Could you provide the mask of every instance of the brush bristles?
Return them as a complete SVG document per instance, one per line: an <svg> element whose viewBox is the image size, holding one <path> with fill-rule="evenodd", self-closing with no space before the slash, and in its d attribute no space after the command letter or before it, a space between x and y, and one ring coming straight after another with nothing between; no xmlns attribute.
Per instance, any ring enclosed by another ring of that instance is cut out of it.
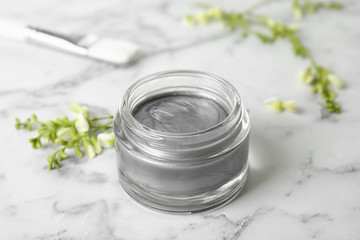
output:
<svg viewBox="0 0 360 240"><path fill-rule="evenodd" d="M109 62L114 64L121 65L129 63L136 60L140 52L140 48L136 45L130 42L113 39L107 38L103 38L98 40L94 45L89 47L87 55L92 58L103 61Z"/></svg>

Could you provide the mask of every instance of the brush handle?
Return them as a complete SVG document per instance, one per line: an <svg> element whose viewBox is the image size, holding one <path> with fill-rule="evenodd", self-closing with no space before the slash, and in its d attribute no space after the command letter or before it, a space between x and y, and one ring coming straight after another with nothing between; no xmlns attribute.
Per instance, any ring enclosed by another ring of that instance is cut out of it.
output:
<svg viewBox="0 0 360 240"><path fill-rule="evenodd" d="M100 38L97 36L89 34L85 35L70 34L55 31L30 25L19 24L5 19L0 19L0 37L7 38L13 40L15 39L35 44L53 48L54 49L61 50L78 55L85 56L94 59L107 62L118 65L122 65L127 64L136 60L141 56L141 52L139 48L136 44L126 41L108 38Z"/></svg>
<svg viewBox="0 0 360 240"><path fill-rule="evenodd" d="M37 27L31 26L26 26L23 33L25 40L32 43L54 48L80 55L87 55L87 49L78 45L79 42L82 38L82 36L78 36L67 34L57 32Z"/></svg>

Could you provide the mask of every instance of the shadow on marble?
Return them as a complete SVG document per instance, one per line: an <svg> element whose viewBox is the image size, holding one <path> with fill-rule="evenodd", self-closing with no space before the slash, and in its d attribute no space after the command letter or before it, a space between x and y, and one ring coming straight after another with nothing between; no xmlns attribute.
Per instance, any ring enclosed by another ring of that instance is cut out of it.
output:
<svg viewBox="0 0 360 240"><path fill-rule="evenodd" d="M235 201L245 195L257 188L262 184L269 180L277 174L275 170L281 163L282 156L281 147L267 135L266 135L260 131L252 130L250 138L249 168L248 178L244 188L242 191L234 200Z"/></svg>

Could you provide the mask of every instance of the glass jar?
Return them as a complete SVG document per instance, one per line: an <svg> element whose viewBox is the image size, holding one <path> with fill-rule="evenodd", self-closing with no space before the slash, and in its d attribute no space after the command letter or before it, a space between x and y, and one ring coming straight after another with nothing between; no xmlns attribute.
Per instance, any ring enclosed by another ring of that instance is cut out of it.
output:
<svg viewBox="0 0 360 240"><path fill-rule="evenodd" d="M143 78L136 82L125 92L115 119L114 126L119 176L120 182L125 191L137 201L147 206L160 210L177 213L190 213L207 210L223 205L235 197L243 187L247 178L248 166L249 132L250 128L249 117L236 89L228 82L221 78L212 74L202 72L186 70L159 72ZM174 132L154 129L139 122L134 116L134 111L147 102L165 96L195 96L200 99L206 99L216 102L228 113L223 120L210 127L196 131L184 132Z"/></svg>

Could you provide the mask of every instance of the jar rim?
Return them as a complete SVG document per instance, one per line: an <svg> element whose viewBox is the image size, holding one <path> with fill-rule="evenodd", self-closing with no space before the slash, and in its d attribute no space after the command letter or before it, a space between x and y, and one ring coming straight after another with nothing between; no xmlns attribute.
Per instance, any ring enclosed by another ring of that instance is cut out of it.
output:
<svg viewBox="0 0 360 240"><path fill-rule="evenodd" d="M185 137L201 135L206 134L215 130L222 126L223 126L232 121L236 112L240 110L240 120L242 117L242 103L239 94L235 88L231 83L224 79L214 74L204 72L195 70L187 70L184 69L180 70L173 70L163 71L151 74L139 79L129 87L125 93L120 103L118 111L119 111L120 115L125 115L126 119L125 124L129 124L137 126L137 130L143 131L149 134L153 135L157 137ZM222 84L225 88L231 92L231 104L229 112L225 119L211 127L198 131L181 133L167 132L162 131L151 128L141 123L135 118L131 112L131 109L129 101L129 97L135 89L144 84L157 79L172 76L180 76L205 78L214 80ZM239 103L238 108L236 103Z"/></svg>

